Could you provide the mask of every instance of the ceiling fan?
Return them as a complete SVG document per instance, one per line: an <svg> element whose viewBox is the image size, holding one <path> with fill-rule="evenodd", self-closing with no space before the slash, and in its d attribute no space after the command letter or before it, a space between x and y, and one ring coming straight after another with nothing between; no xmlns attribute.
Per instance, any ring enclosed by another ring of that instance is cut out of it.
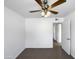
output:
<svg viewBox="0 0 79 59"><path fill-rule="evenodd" d="M38 10L30 11L30 13L38 12L42 11L41 15L45 17L48 17L51 13L56 14L58 14L58 11L52 10L51 9L67 1L65 0L59 0L54 3L50 6L48 4L48 0L35 0L41 7L42 10Z"/></svg>

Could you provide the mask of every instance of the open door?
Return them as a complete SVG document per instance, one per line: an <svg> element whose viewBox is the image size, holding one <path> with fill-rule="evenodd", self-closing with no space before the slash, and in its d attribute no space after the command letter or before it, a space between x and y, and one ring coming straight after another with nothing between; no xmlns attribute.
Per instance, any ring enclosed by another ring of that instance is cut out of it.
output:
<svg viewBox="0 0 79 59"><path fill-rule="evenodd" d="M62 47L65 52L69 55L70 55L70 20L67 19L63 21L65 22L62 23Z"/></svg>

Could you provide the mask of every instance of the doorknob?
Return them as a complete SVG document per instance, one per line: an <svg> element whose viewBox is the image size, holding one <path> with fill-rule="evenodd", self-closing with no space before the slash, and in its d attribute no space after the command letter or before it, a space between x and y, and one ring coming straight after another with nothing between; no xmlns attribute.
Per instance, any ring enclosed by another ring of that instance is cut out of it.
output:
<svg viewBox="0 0 79 59"><path fill-rule="evenodd" d="M69 38L66 40L71 40Z"/></svg>

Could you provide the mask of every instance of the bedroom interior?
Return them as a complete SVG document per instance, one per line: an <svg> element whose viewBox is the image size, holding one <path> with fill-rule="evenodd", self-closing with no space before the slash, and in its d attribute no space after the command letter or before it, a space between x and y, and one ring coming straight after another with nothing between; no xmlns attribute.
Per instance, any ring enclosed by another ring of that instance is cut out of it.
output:
<svg viewBox="0 0 79 59"><path fill-rule="evenodd" d="M4 0L4 29L5 27L4 32L4 39L5 37L4 42L5 42L4 47L5 45L4 52L4 59L75 59L75 0Z"/></svg>

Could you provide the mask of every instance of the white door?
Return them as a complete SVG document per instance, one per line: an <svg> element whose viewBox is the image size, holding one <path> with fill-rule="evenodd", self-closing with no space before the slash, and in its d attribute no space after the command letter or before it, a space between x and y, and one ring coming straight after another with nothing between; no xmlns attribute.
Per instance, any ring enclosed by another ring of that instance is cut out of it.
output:
<svg viewBox="0 0 79 59"><path fill-rule="evenodd" d="M62 24L62 47L65 52L69 55L70 55L70 20L68 20L66 19Z"/></svg>

